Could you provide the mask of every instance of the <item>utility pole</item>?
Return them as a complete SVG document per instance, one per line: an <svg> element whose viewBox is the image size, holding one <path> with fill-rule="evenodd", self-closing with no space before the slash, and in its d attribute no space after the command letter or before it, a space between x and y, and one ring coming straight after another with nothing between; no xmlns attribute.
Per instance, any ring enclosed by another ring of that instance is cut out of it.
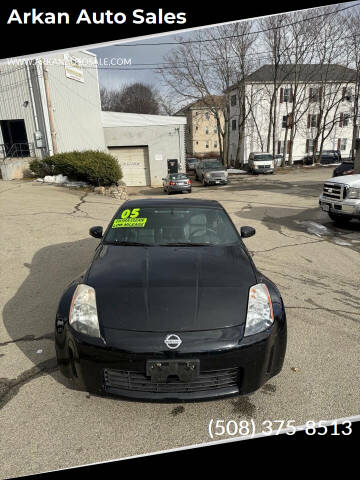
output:
<svg viewBox="0 0 360 480"><path fill-rule="evenodd" d="M42 67L46 96L50 128L51 136L53 148L53 153L57 155L58 151L56 139L56 135L54 121L53 111L51 103L50 91L49 86L48 74L43 62L42 63Z"/></svg>
<svg viewBox="0 0 360 480"><path fill-rule="evenodd" d="M356 174L360 174L360 138L356 138L355 144L356 150L356 151L354 162L354 173Z"/></svg>

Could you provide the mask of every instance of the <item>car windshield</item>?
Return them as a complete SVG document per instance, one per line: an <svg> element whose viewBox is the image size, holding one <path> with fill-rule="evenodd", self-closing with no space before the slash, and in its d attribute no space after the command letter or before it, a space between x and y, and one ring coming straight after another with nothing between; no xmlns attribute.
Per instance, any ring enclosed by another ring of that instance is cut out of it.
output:
<svg viewBox="0 0 360 480"><path fill-rule="evenodd" d="M173 207L153 207L125 208L118 211L104 238L103 244L126 245L170 246L172 245L189 246L212 245L241 245L240 237L226 213L221 208Z"/></svg>
<svg viewBox="0 0 360 480"><path fill-rule="evenodd" d="M273 160L273 156L270 154L266 154L262 155L255 155L254 157L254 161L260 161L258 160L262 161L267 160L265 161Z"/></svg>
<svg viewBox="0 0 360 480"><path fill-rule="evenodd" d="M187 179L187 176L185 174L181 173L177 173L175 174L170 174L169 177L170 180L176 180Z"/></svg>
<svg viewBox="0 0 360 480"><path fill-rule="evenodd" d="M206 169L210 169L217 168L215 169L224 168L221 162L217 160L204 160L202 163L203 167Z"/></svg>

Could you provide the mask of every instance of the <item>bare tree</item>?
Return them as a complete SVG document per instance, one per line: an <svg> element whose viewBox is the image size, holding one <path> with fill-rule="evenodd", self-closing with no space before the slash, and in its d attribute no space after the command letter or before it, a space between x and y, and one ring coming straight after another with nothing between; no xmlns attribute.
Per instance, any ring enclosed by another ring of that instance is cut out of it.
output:
<svg viewBox="0 0 360 480"><path fill-rule="evenodd" d="M104 88L100 90L102 109L106 110L131 113L154 114L159 114L160 108L160 100L158 92L153 86L139 82L125 85L118 90L111 90Z"/></svg>
<svg viewBox="0 0 360 480"><path fill-rule="evenodd" d="M355 69L354 89L352 97L353 106L352 125L353 129L352 138L351 156L354 161L356 150L356 140L359 136L359 111L360 89L360 45L359 41L360 21L360 11L358 7L349 14L343 16L343 21L347 28L347 31L345 39L345 51L349 52L350 58L350 65Z"/></svg>
<svg viewBox="0 0 360 480"><path fill-rule="evenodd" d="M165 84L181 99L189 101L201 100L202 104L207 107L216 120L221 154L225 165L229 165L229 140L230 104L229 100L230 92L229 87L236 83L238 79L237 64L236 59L238 55L234 50L234 36L241 27L236 24L228 24L195 32L190 42L186 43L178 38L179 43L165 59L169 66L165 69L159 70ZM222 100L219 102L220 96Z"/></svg>

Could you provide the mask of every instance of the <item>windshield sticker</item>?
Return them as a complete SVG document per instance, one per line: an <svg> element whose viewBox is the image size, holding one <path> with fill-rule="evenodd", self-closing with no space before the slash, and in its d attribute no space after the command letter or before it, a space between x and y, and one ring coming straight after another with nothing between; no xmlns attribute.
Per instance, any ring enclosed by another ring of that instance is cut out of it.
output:
<svg viewBox="0 0 360 480"><path fill-rule="evenodd" d="M129 228L138 227L145 227L147 219L148 218L126 218L124 219L115 219L113 223L112 228L121 228L125 227Z"/></svg>

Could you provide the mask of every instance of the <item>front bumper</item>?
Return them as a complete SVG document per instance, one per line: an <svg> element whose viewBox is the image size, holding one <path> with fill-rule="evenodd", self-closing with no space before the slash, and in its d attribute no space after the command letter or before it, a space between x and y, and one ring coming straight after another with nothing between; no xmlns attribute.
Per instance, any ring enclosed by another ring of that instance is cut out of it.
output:
<svg viewBox="0 0 360 480"><path fill-rule="evenodd" d="M254 172L257 173L274 173L274 168L254 168Z"/></svg>
<svg viewBox="0 0 360 480"><path fill-rule="evenodd" d="M322 210L328 213L332 213L345 216L356 218L360 218L360 200L352 199L345 199L341 201L335 200L321 195L319 199L319 205Z"/></svg>
<svg viewBox="0 0 360 480"><path fill-rule="evenodd" d="M90 338L76 332L67 324L61 333L56 333L56 352L61 371L65 376L75 378L89 392L114 394L126 398L153 401L183 401L217 399L227 396L248 394L258 389L273 376L279 373L282 367L286 348L286 331L285 312L281 322L276 321L270 330L241 339L243 326L205 332L179 332L183 342L179 350L169 350L163 345L166 334L147 332L111 331L111 340L105 344L102 340ZM165 363L167 359L178 360L188 359L200 362L200 375L188 383L169 378L167 383L153 383L146 370L147 360L158 360ZM104 337L109 339L110 333L105 328Z"/></svg>
<svg viewBox="0 0 360 480"><path fill-rule="evenodd" d="M226 178L208 178L204 177L204 181L205 181L207 185L216 185L218 184L225 185L228 183L228 179Z"/></svg>
<svg viewBox="0 0 360 480"><path fill-rule="evenodd" d="M173 185L168 187L169 191L174 192L178 192L191 190L191 184L186 184L188 185Z"/></svg>

